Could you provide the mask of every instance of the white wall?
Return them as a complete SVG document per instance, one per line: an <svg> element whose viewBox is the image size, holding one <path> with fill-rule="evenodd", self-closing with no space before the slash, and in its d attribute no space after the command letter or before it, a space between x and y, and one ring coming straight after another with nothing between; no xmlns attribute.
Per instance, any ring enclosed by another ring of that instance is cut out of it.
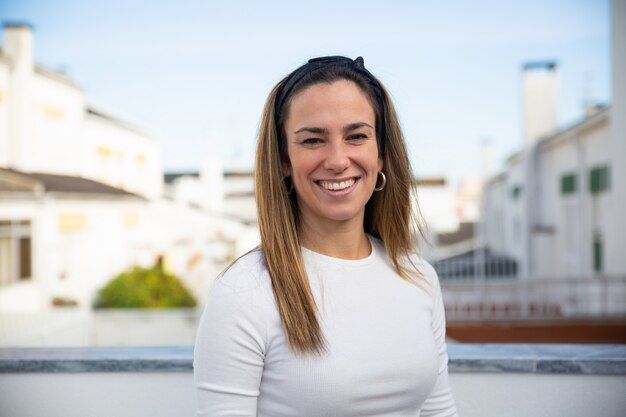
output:
<svg viewBox="0 0 626 417"><path fill-rule="evenodd" d="M75 416L106 417L116 416L121 417L170 417L195 416L195 393L193 387L193 378L191 372L179 373L155 373L114 373L44 374L0 374L0 409L2 415L14 417L38 416L57 417L71 417Z"/></svg>
<svg viewBox="0 0 626 417"><path fill-rule="evenodd" d="M434 186L418 186L416 189L417 202L421 213L430 231L434 233L451 233L458 229L459 225L459 218L455 210L456 205L455 190L446 185L442 186L436 185Z"/></svg>
<svg viewBox="0 0 626 417"><path fill-rule="evenodd" d="M86 114L82 120L81 137L85 151L82 156L81 175L132 192L152 198L158 197L162 191L162 173L160 144L146 134L121 126L115 122L93 114Z"/></svg>
<svg viewBox="0 0 626 417"><path fill-rule="evenodd" d="M607 117L602 117L596 120L590 120L585 129L575 129L543 147L541 155L542 170L539 181L543 186L543 192L540 203L542 224L553 228L553 232L547 235L543 240L550 240L550 246L540 247L535 239L535 255L539 262L537 273L545 276L553 274L557 276L582 277L594 275L592 245L594 235L605 236L620 216L618 207L613 207L613 196L616 191L613 183L608 191L595 194L590 193L589 177L591 168L601 165L608 165L612 171L617 161L610 153L610 130ZM577 191L568 195L561 192L561 179L564 174L576 174ZM620 249L604 241L605 254L619 253ZM604 267L609 266L605 258Z"/></svg>
<svg viewBox="0 0 626 417"><path fill-rule="evenodd" d="M222 206L224 213L252 222L257 222L257 214L254 193L254 179L252 173L248 175L225 175L223 182L224 201Z"/></svg>
<svg viewBox="0 0 626 417"><path fill-rule="evenodd" d="M42 373L0 374L0 406L4 415L15 417L26 417L44 415L51 417L111 417L195 416L196 402L192 372L152 373L128 373ZM460 416L467 417L499 416L504 417L559 417L585 417L589 416L622 417L626 406L626 398L623 394L626 378L622 375L578 375L491 373L451 373L450 380Z"/></svg>
<svg viewBox="0 0 626 417"><path fill-rule="evenodd" d="M234 259L257 245L259 240L257 228L212 215L204 211L164 200L143 201L139 199L76 195L63 197L48 194L40 198L33 197L3 201L0 205L0 219L31 220L33 273L31 280L0 287L0 311L10 312L29 311L34 312L49 309L53 296L75 299L81 307L90 307L93 301L96 291L112 278L132 265L151 266L158 256L163 256L166 268L180 277L202 303L217 274Z"/></svg>
<svg viewBox="0 0 626 417"><path fill-rule="evenodd" d="M484 223L484 241L493 253L507 255L516 259L521 265L525 257L525 241L524 236L527 224L525 207L528 190L524 180L523 167L519 156L507 163L504 173L486 184L483 193L483 210L482 219ZM513 191L515 187L519 187L519 194L515 198Z"/></svg>
<svg viewBox="0 0 626 417"><path fill-rule="evenodd" d="M612 168L612 203L614 219L622 219L626 210L626 0L611 0L611 21L612 85L612 107L610 152L614 161ZM606 242L607 248L616 248L607 254L606 265L608 274L624 273L626 269L626 256L624 256L624 238L626 234L626 221L615 221L611 228L606 231Z"/></svg>
<svg viewBox="0 0 626 417"><path fill-rule="evenodd" d="M487 373L451 373L451 384L459 410L459 415L464 417L481 416L520 417L526 416L541 417L565 417L590 416L621 417L626 409L626 399L623 395L623 388L626 383L626 377L611 375L573 375L541 374Z"/></svg>
<svg viewBox="0 0 626 417"><path fill-rule="evenodd" d="M7 166L9 159L9 128L8 124L9 111L8 113L9 105L8 95L9 89L9 81L10 73L8 63L1 58L0 59L0 166Z"/></svg>
<svg viewBox="0 0 626 417"><path fill-rule="evenodd" d="M63 307L37 313L21 312L0 312L0 347L66 347L117 346L155 346L194 345L201 308L139 309L97 309L74 307Z"/></svg>
<svg viewBox="0 0 626 417"><path fill-rule="evenodd" d="M588 277L596 274L593 263L593 238L600 236L603 246L602 273L610 275L625 274L626 270L619 267L623 254L623 244L615 241L613 234L621 222L617 221L626 211L626 200L621 200L620 178L616 177L615 172L620 169L621 157L613 153L612 123L616 120L614 109L609 109L590 117L583 123L541 142L534 153L527 152L509 162L503 174L487 184L484 191L484 232L487 245L493 250L505 253L516 258L522 267L527 264L530 269L521 268L521 275L525 276L528 270L534 277ZM590 170L600 166L608 166L610 173L610 185L608 190L592 194L590 190ZM570 194L562 194L561 179L564 174L576 174L577 190ZM522 169L532 168L531 188L522 174ZM515 185L523 187L520 196L515 200L510 193ZM517 161L522 158L534 158L533 164ZM532 216L532 224L528 224L528 213ZM626 141L626 135L619 140ZM529 235L530 242L525 241Z"/></svg>
<svg viewBox="0 0 626 417"><path fill-rule="evenodd" d="M85 107L84 96L78 88L58 81L35 72L32 76L32 85L30 107L27 115L31 129L31 136L18 144L21 148L19 160L13 161L16 168L28 172L44 172L68 175L79 175L82 153L82 146L80 135L81 124L84 117Z"/></svg>
<svg viewBox="0 0 626 417"><path fill-rule="evenodd" d="M50 307L51 299L56 296L75 299L82 306L90 306L95 290L131 264L138 263L138 242L142 238L136 234L141 222L146 203L137 199L127 200L99 198L56 199L49 195L39 199L31 199L4 201L0 205L0 219L31 220L33 274L30 282L21 282L0 288L0 311L39 311Z"/></svg>

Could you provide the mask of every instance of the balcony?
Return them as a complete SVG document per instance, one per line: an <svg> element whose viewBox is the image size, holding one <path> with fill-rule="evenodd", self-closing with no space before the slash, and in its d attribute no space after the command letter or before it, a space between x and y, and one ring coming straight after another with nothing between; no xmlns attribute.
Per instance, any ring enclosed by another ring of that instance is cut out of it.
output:
<svg viewBox="0 0 626 417"><path fill-rule="evenodd" d="M195 398L192 370L193 347L189 346L163 347L152 347L0 348L0 412L1 416L20 417L42 416L53 417L112 417L194 416ZM461 416L623 416L626 409L626 345L594 345L450 344L449 349L451 382Z"/></svg>

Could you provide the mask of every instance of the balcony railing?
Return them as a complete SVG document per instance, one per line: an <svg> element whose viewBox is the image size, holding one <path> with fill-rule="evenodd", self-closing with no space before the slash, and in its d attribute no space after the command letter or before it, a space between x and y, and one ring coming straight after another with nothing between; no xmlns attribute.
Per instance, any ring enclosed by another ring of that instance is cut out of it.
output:
<svg viewBox="0 0 626 417"><path fill-rule="evenodd" d="M626 277L620 276L613 277L605 276L584 278L574 278L536 277L529 278L519 277L498 279L494 277L487 279L475 279L449 278L441 281L444 300L446 307L446 316L448 320L528 318L594 318L598 319L615 318L626 318Z"/></svg>
<svg viewBox="0 0 626 417"><path fill-rule="evenodd" d="M195 397L192 372L192 346L177 347L154 347L4 348L0 349L0 415L13 417L54 416L128 417L193 416L195 412ZM451 382L460 415L465 417L480 416L623 416L626 409L626 345L479 345L460 344L449 346L449 366Z"/></svg>

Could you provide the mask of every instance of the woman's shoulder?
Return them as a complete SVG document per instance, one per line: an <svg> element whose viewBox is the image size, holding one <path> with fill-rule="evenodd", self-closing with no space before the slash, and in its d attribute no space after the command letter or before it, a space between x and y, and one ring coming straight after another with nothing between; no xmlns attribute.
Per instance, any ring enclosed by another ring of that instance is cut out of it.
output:
<svg viewBox="0 0 626 417"><path fill-rule="evenodd" d="M266 268L265 259L262 249L256 248L241 256L225 269L217 279L215 283L216 290L223 291L235 291L233 292L247 291L262 288L269 280L269 275Z"/></svg>
<svg viewBox="0 0 626 417"><path fill-rule="evenodd" d="M437 273L433 266L419 253L413 253L408 256L416 266L421 274L430 281L438 281Z"/></svg>
<svg viewBox="0 0 626 417"><path fill-rule="evenodd" d="M416 275L416 280L419 284L420 281L425 282L429 288L431 288L439 285L439 282L436 270L433 267L418 251L414 251L405 255L403 258L404 259L403 264L407 269L409 271L415 271ZM374 246L376 251L382 254L384 254L385 258L388 258L384 243L383 241L376 237L370 236L370 239ZM388 259L390 266L392 260Z"/></svg>

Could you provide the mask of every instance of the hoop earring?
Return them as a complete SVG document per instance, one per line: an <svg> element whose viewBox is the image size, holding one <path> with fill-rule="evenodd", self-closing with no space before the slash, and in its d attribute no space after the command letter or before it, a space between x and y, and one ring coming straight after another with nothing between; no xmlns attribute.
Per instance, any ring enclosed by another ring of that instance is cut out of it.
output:
<svg viewBox="0 0 626 417"><path fill-rule="evenodd" d="M292 180L290 176L286 177L284 177L285 187L286 185L287 191L287 195L289 195L293 193L294 189L294 185Z"/></svg>
<svg viewBox="0 0 626 417"><path fill-rule="evenodd" d="M375 186L374 191L380 191L384 189L386 185L386 178L385 174L381 171L377 173L382 177L382 184L379 186ZM378 185L378 181L377 179L377 183Z"/></svg>

